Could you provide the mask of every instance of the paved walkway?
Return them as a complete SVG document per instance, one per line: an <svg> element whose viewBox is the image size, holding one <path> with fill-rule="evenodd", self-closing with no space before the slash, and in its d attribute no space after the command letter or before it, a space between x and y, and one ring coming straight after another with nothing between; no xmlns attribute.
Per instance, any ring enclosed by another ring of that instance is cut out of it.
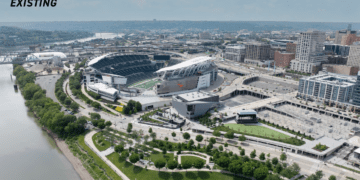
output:
<svg viewBox="0 0 360 180"><path fill-rule="evenodd" d="M98 132L96 131L92 131L87 134L86 134L85 138L85 142L99 157L110 167L124 180L130 180L127 176L118 169L111 161L107 159L104 153L100 153L100 152L95 146L92 140L92 136Z"/></svg>

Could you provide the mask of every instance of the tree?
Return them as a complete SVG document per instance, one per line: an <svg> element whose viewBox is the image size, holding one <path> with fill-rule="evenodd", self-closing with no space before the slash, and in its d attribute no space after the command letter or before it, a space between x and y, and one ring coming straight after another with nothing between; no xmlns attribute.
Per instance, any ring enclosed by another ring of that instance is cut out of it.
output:
<svg viewBox="0 0 360 180"><path fill-rule="evenodd" d="M214 132L213 130L213 135L217 137L220 137L221 135L220 131L219 130L215 130Z"/></svg>
<svg viewBox="0 0 360 180"><path fill-rule="evenodd" d="M79 104L78 104L74 102L75 103L71 103L70 107L73 111L77 112L79 108Z"/></svg>
<svg viewBox="0 0 360 180"><path fill-rule="evenodd" d="M194 146L194 142L191 138L187 145L187 148L190 150L192 150L193 144Z"/></svg>
<svg viewBox="0 0 360 180"><path fill-rule="evenodd" d="M275 156L272 160L272 164L274 165L278 164L278 158L276 157Z"/></svg>
<svg viewBox="0 0 360 180"><path fill-rule="evenodd" d="M176 169L178 165L178 161L173 160L169 160L167 164L167 167L171 170L175 169L175 167Z"/></svg>
<svg viewBox="0 0 360 180"><path fill-rule="evenodd" d="M98 124L98 129L99 127L102 131L105 127L105 123L101 122L99 123Z"/></svg>
<svg viewBox="0 0 360 180"><path fill-rule="evenodd" d="M238 139L240 139L238 140L242 142L241 143L244 141L246 141L246 138L243 133L241 137L240 135Z"/></svg>
<svg viewBox="0 0 360 180"><path fill-rule="evenodd" d="M268 169L272 169L272 165L269 159L267 159L265 163L265 165Z"/></svg>
<svg viewBox="0 0 360 180"><path fill-rule="evenodd" d="M167 151L168 150L164 147L162 150L162 154L166 155Z"/></svg>
<svg viewBox="0 0 360 180"><path fill-rule="evenodd" d="M332 175L329 177L329 180L336 180L336 176Z"/></svg>
<svg viewBox="0 0 360 180"><path fill-rule="evenodd" d="M165 167L166 163L165 159L161 158L163 159L159 159L155 161L155 167L159 169L159 172L161 168Z"/></svg>
<svg viewBox="0 0 360 180"><path fill-rule="evenodd" d="M240 160L237 160L233 161L230 163L228 168L230 172L237 174L241 174L242 172L242 161Z"/></svg>
<svg viewBox="0 0 360 180"><path fill-rule="evenodd" d="M196 141L201 142L203 140L203 136L201 135L197 135L196 137Z"/></svg>
<svg viewBox="0 0 360 180"><path fill-rule="evenodd" d="M270 153L269 154L268 152L267 157L270 158Z"/></svg>
<svg viewBox="0 0 360 180"><path fill-rule="evenodd" d="M115 146L114 150L116 151L114 152L121 153L123 150L124 152L124 146L122 145L118 145L116 146Z"/></svg>
<svg viewBox="0 0 360 180"><path fill-rule="evenodd" d="M153 132L151 126L148 131L150 133L152 133Z"/></svg>
<svg viewBox="0 0 360 180"><path fill-rule="evenodd" d="M150 136L149 135L145 135L144 138L145 142L147 142Z"/></svg>
<svg viewBox="0 0 360 180"><path fill-rule="evenodd" d="M67 97L64 101L64 102L66 105L70 105L71 104L71 100L68 98Z"/></svg>
<svg viewBox="0 0 360 180"><path fill-rule="evenodd" d="M186 132L186 133L183 134L183 138L187 140L191 139L190 138L190 134Z"/></svg>
<svg viewBox="0 0 360 180"><path fill-rule="evenodd" d="M101 106L100 103L96 102L92 102L91 106L95 108L100 109Z"/></svg>
<svg viewBox="0 0 360 180"><path fill-rule="evenodd" d="M106 127L110 127L112 124L112 122L110 121L106 121L105 125Z"/></svg>
<svg viewBox="0 0 360 180"><path fill-rule="evenodd" d="M256 156L256 150L255 149L251 152L250 156L253 160Z"/></svg>
<svg viewBox="0 0 360 180"><path fill-rule="evenodd" d="M245 149L241 149L240 154L242 156L246 155L245 154Z"/></svg>
<svg viewBox="0 0 360 180"><path fill-rule="evenodd" d="M101 118L100 114L96 113L90 113L90 115L91 119L96 120L101 119Z"/></svg>
<svg viewBox="0 0 360 180"><path fill-rule="evenodd" d="M153 131L150 135L150 137L151 137L154 142L156 138L156 133L154 132Z"/></svg>
<svg viewBox="0 0 360 180"><path fill-rule="evenodd" d="M228 143L226 143L225 142L224 147L228 147Z"/></svg>
<svg viewBox="0 0 360 180"><path fill-rule="evenodd" d="M230 159L228 157L222 156L216 160L216 165L217 163L220 167L227 168L230 163Z"/></svg>
<svg viewBox="0 0 360 180"><path fill-rule="evenodd" d="M261 153L259 157L260 160L265 160L265 153Z"/></svg>
<svg viewBox="0 0 360 180"><path fill-rule="evenodd" d="M185 160L185 161L181 163L183 169L186 169L187 172L187 168L188 169L192 167L192 163L188 160Z"/></svg>
<svg viewBox="0 0 360 180"><path fill-rule="evenodd" d="M252 165L248 162L244 163L244 164L242 168L242 171L245 176L252 177L253 175L253 167L254 169L253 165Z"/></svg>
<svg viewBox="0 0 360 180"><path fill-rule="evenodd" d="M283 169L282 165L279 163L275 166L275 171L278 173L280 173Z"/></svg>
<svg viewBox="0 0 360 180"><path fill-rule="evenodd" d="M283 152L280 156L280 160L283 161L285 161L287 158L286 154L284 153Z"/></svg>
<svg viewBox="0 0 360 180"><path fill-rule="evenodd" d="M176 133L175 132L171 132L173 133L171 134L173 138L176 137Z"/></svg>
<svg viewBox="0 0 360 180"><path fill-rule="evenodd" d="M223 151L223 146L221 145L218 147L219 151Z"/></svg>
<svg viewBox="0 0 360 180"><path fill-rule="evenodd" d="M133 125L132 127L132 123L128 123L127 130L128 133L131 133L132 129Z"/></svg>
<svg viewBox="0 0 360 180"><path fill-rule="evenodd" d="M323 172L321 171L316 171L316 173L315 174L318 179L321 179L323 176Z"/></svg>
<svg viewBox="0 0 360 180"><path fill-rule="evenodd" d="M129 152L127 151L123 151L122 150L121 155L120 157L125 159L126 158L129 156Z"/></svg>
<svg viewBox="0 0 360 180"><path fill-rule="evenodd" d="M267 167L263 166L262 167L258 167L260 168L255 169L254 174L254 178L258 180L262 180L266 178L267 177L269 173L268 171L269 171Z"/></svg>
<svg viewBox="0 0 360 180"><path fill-rule="evenodd" d="M139 155L136 153L132 153L130 157L129 158L129 159L131 163L135 163L140 160Z"/></svg>
<svg viewBox="0 0 360 180"><path fill-rule="evenodd" d="M194 163L194 167L198 169L198 170L204 167L205 162L203 160L199 159L197 159Z"/></svg>
<svg viewBox="0 0 360 180"><path fill-rule="evenodd" d="M209 141L210 143L215 144L216 143L216 139L213 137L211 137Z"/></svg>
<svg viewBox="0 0 360 180"><path fill-rule="evenodd" d="M234 137L234 133L232 132L227 132L224 136L229 139L233 139Z"/></svg>

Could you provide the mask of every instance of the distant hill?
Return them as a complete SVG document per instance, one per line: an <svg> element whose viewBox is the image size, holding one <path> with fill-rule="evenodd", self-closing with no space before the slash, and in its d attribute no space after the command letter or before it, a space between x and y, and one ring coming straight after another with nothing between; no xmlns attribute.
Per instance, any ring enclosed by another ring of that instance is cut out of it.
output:
<svg viewBox="0 0 360 180"><path fill-rule="evenodd" d="M30 22L0 23L0 26L14 26L31 30L38 30L53 31L57 30L62 31L79 31L102 32L119 32L126 29L133 30L169 29L177 29L180 31L192 29L202 30L213 29L217 29L225 31L237 31L242 29L246 29L258 32L266 30L270 31L277 30L286 30L305 31L309 29L315 29L325 31L341 30L347 28L348 23L312 22L282 22L260 21L87 21L83 22L65 21L63 22ZM354 30L360 30L360 23L353 23L352 26Z"/></svg>
<svg viewBox="0 0 360 180"><path fill-rule="evenodd" d="M54 42L60 41L64 41L77 39L89 37L93 36L94 34L89 32L83 31L53 31L33 30L23 29L18 27L0 26L0 46L7 47L11 46L26 45Z"/></svg>

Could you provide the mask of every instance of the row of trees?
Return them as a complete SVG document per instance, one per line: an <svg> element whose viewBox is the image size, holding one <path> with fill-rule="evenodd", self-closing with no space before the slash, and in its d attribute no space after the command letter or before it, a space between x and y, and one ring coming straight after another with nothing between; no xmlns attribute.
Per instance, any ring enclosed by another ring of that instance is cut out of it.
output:
<svg viewBox="0 0 360 180"><path fill-rule="evenodd" d="M62 137L74 136L80 134L84 132L84 124L87 122L85 117L76 118L76 116L70 115L64 115L64 113L60 111L61 107L58 103L54 102L51 98L46 97L45 91L41 89L39 85L34 84L35 80L35 75L31 72L27 72L22 66L18 65L14 65L14 69L13 73L17 78L17 82L22 90L22 94L23 94L26 101L26 105L30 110L34 112L39 119L40 124L47 127L55 133Z"/></svg>
<svg viewBox="0 0 360 180"><path fill-rule="evenodd" d="M63 73L62 75L57 81L55 85L55 94L58 100L68 108L70 108L75 112L77 112L79 108L79 104L78 104L75 102L71 101L71 100L66 94L63 90L63 84L65 80L70 74L69 72L65 72L67 73Z"/></svg>
<svg viewBox="0 0 360 180"><path fill-rule="evenodd" d="M142 106L140 102L132 100L129 100L126 106L125 104L123 107L123 113L127 115L135 114L136 113L141 111L142 110Z"/></svg>

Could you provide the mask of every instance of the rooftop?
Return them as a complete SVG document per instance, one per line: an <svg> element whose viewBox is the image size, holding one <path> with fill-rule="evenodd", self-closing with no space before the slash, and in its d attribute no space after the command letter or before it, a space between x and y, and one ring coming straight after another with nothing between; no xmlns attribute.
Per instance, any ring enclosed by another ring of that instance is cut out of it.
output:
<svg viewBox="0 0 360 180"><path fill-rule="evenodd" d="M106 93L111 94L116 94L114 93L118 92L118 90L114 88L110 87L105 84L101 83L90 83L88 86L90 87Z"/></svg>
<svg viewBox="0 0 360 180"><path fill-rule="evenodd" d="M88 64L88 66L90 66L98 62L98 61L111 54L112 53L108 53L108 54L103 55L95 58L91 60Z"/></svg>
<svg viewBox="0 0 360 180"><path fill-rule="evenodd" d="M324 74L319 74L314 76L306 77L301 78L304 80L314 81L329 84L341 86L345 87L349 86L353 86L356 82L356 76L341 75L339 74L331 73L328 73Z"/></svg>
<svg viewBox="0 0 360 180"><path fill-rule="evenodd" d="M200 91L201 92L192 92L178 95L177 97L179 97L183 100L188 101L186 102L193 101L197 101L205 98L212 97L213 95L209 93Z"/></svg>
<svg viewBox="0 0 360 180"><path fill-rule="evenodd" d="M254 110L250 109L246 110L244 109L236 112L238 113L236 114L241 115L251 115L256 114L258 113Z"/></svg>

